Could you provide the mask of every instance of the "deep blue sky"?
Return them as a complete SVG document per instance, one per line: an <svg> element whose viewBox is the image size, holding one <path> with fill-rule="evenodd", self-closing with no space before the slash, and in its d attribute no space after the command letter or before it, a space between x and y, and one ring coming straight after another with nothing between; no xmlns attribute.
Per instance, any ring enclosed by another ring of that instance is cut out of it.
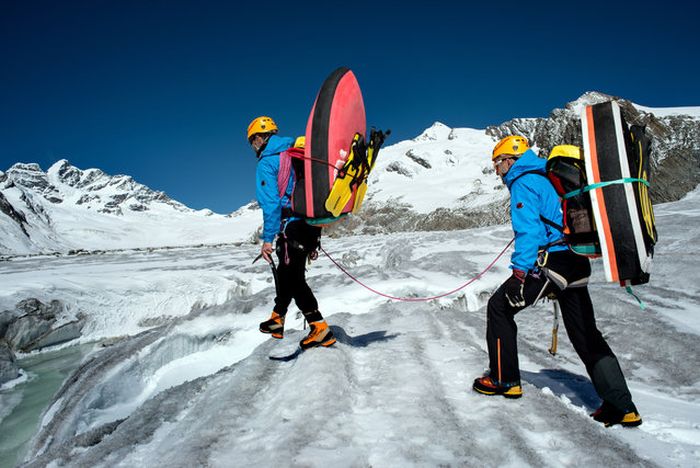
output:
<svg viewBox="0 0 700 468"><path fill-rule="evenodd" d="M0 171L17 162L38 162L44 170L61 157L83 169L97 167L111 174L125 174L192 207L227 213L254 198L254 157L244 138L248 122L257 115L272 115L285 135L303 135L308 113L323 79L341 64L354 70L363 90L369 124L394 130L390 143L413 137L437 120L453 127L481 128L515 117L541 117L590 89L618 95L648 106L700 105L698 52L700 7L692 2L583 2L490 2L497 6L475 6L462 2L346 2L352 9L331 2L135 1L58 1L0 1Z"/></svg>

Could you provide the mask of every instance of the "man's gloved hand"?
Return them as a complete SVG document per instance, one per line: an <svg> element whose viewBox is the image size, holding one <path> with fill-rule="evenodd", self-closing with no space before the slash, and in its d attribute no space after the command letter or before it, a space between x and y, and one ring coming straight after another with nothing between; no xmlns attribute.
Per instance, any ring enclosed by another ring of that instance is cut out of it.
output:
<svg viewBox="0 0 700 468"><path fill-rule="evenodd" d="M526 305L524 297L524 286L526 274L523 270L513 269L512 275L508 278L504 284L505 286L505 296L509 303L513 307L523 307Z"/></svg>

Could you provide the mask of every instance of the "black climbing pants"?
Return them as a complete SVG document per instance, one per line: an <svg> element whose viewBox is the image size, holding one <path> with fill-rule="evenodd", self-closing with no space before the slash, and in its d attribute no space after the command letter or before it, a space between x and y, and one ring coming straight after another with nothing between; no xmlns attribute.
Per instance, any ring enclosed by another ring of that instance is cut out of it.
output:
<svg viewBox="0 0 700 468"><path fill-rule="evenodd" d="M598 394L605 401L622 410L633 408L631 396L620 368L617 359L596 325L593 308L587 286L557 288L552 281L548 283L543 272L538 275L528 274L524 286L525 307L511 307L506 298L504 285L500 286L489 300L487 308L487 340L489 355L490 378L506 383L519 382L520 377L517 348L517 327L514 318L518 312L550 293L554 293L560 305L562 318L569 338L575 350L583 362ZM590 264L587 258L575 254L569 251L561 251L548 254L556 264L560 274L567 278L587 278L590 274Z"/></svg>
<svg viewBox="0 0 700 468"><path fill-rule="evenodd" d="M304 313L308 322L323 320L318 310L318 302L306 281L305 274L306 263L309 253L317 249L320 243L321 233L322 228L309 225L302 219L288 222L283 232L279 235L276 246L276 253L279 260L277 268L278 280L274 311L282 316L286 315L288 308L293 298L298 308Z"/></svg>

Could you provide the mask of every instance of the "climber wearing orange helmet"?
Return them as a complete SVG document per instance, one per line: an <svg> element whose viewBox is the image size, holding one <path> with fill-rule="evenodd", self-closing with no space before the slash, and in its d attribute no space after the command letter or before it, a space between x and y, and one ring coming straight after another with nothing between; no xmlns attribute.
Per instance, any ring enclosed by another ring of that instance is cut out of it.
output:
<svg viewBox="0 0 700 468"><path fill-rule="evenodd" d="M567 333L576 351L584 363L596 390L603 401L602 406L591 416L606 425L638 426L642 421L633 402L617 359L596 325L593 308L587 287L591 270L589 260L569 250L563 234L561 202L557 193L545 174L546 161L531 150L526 138L516 135L503 138L494 147L491 158L496 172L510 191L510 211L516 246L511 257L512 274L493 294L488 302L486 335L489 358L489 372L473 381L473 391L487 395L501 395L507 398L521 398L522 392L518 360L516 314L542 297L552 294L559 303ZM567 145L554 148L553 155L575 157L577 148Z"/></svg>
<svg viewBox="0 0 700 468"><path fill-rule="evenodd" d="M272 243L277 239L275 250L279 260L277 271L277 293L271 317L260 324L260 331L278 339L283 338L285 318L289 305L293 299L309 324L312 331L299 343L302 349L318 346L331 346L336 341L331 330L318 309L318 303L305 278L305 267L308 256L320 246L321 228L307 224L303 218L294 215L291 209L291 198L294 187L295 175L293 169L281 170L280 154L294 145L295 139L288 137L278 137L278 127L271 117L262 116L253 120L248 127L247 138L258 159L256 170L256 195L258 203L263 212L263 225L261 254L264 259L271 263L273 250Z"/></svg>

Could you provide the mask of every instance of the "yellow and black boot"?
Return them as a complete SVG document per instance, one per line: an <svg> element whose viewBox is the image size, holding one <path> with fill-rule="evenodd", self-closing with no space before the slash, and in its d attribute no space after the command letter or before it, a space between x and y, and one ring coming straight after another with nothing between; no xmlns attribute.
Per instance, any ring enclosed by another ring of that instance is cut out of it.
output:
<svg viewBox="0 0 700 468"><path fill-rule="evenodd" d="M329 326L324 320L309 323L310 331L306 338L300 341L300 347L304 350L314 347L319 346L327 347L333 345L336 341L336 340Z"/></svg>
<svg viewBox="0 0 700 468"><path fill-rule="evenodd" d="M522 388L520 382L504 383L494 381L490 376L486 375L485 376L475 379L473 385L473 390L484 395L500 395L510 399L516 399L522 397Z"/></svg>
<svg viewBox="0 0 700 468"><path fill-rule="evenodd" d="M278 339L282 339L283 337L285 317L280 315L273 311L271 317L267 321L261 322L259 328L262 333L271 334L272 337Z"/></svg>
<svg viewBox="0 0 700 468"><path fill-rule="evenodd" d="M591 414L594 420L602 423L607 427L619 424L625 427L635 427L642 424L642 419L635 406L626 410L620 410L606 402L604 402L596 411Z"/></svg>

